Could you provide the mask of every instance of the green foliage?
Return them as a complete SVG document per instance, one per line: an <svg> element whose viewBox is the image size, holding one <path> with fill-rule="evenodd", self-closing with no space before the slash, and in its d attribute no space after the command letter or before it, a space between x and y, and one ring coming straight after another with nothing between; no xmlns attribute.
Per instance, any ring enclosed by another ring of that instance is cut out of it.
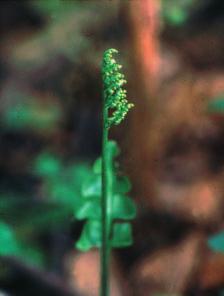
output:
<svg viewBox="0 0 224 296"><path fill-rule="evenodd" d="M224 113L224 96L222 95L220 96L219 96L215 98L211 101L210 101L208 105L208 109L209 113L220 114Z"/></svg>
<svg viewBox="0 0 224 296"><path fill-rule="evenodd" d="M25 244L19 237L17 237L16 233L12 227L8 224L1 220L0 223L0 256L4 257L5 256L15 256L19 258L20 258L26 262L31 263L40 267L43 265L43 257L41 253L36 247L29 244Z"/></svg>
<svg viewBox="0 0 224 296"><path fill-rule="evenodd" d="M208 243L209 247L214 251L220 252L224 252L224 231L223 231L219 233L214 235L209 238Z"/></svg>
<svg viewBox="0 0 224 296"><path fill-rule="evenodd" d="M67 165L57 156L43 151L34 161L33 166L33 174L42 178L43 183L42 190L43 200L34 206L30 206L28 211L24 211L24 205L27 205L27 199L19 196L15 196L11 194L1 196L0 203L0 211L1 215L0 226L0 256L15 256L24 261L35 265L42 268L46 263L46 255L42 247L41 247L33 236L35 228L35 235L44 231L50 228L63 227L64 223L72 216L73 211L79 209L81 198L81 185L85 179L91 175L91 171L88 165L83 163L77 164L72 163ZM10 223L15 220L17 225L13 228Z"/></svg>
<svg viewBox="0 0 224 296"><path fill-rule="evenodd" d="M128 111L134 106L132 103L128 103L126 91L122 86L127 82L124 78L124 74L121 73L120 70L123 67L117 63L113 56L114 53L118 53L117 49L109 49L105 51L103 59L102 69L104 89L105 106L108 110L112 109L112 115L108 117L105 124L108 129L113 125L118 125L125 117Z"/></svg>
<svg viewBox="0 0 224 296"><path fill-rule="evenodd" d="M25 129L32 130L42 130L54 128L57 125L58 121L61 117L61 111L57 105L46 106L44 107L37 103L37 101L33 98L29 98L27 103L22 97L19 103L11 106L7 109L3 115L2 119L6 128L17 130L27 130ZM19 100L21 95L21 94L17 93L16 95Z"/></svg>
<svg viewBox="0 0 224 296"><path fill-rule="evenodd" d="M43 153L39 155L35 161L34 168L36 174L41 176L44 177L53 177L59 174L61 169L62 169L62 165L59 159L57 158L53 155L47 153Z"/></svg>
<svg viewBox="0 0 224 296"><path fill-rule="evenodd" d="M0 256L3 256L14 255L18 254L19 247L14 233L10 226L2 221L0 221Z"/></svg>
<svg viewBox="0 0 224 296"><path fill-rule="evenodd" d="M43 178L44 182L44 191L48 197L48 200L55 202L56 204L60 204L67 208L71 212L76 209L80 205L81 201L82 191L81 185L85 179L86 179L91 175L91 171L89 166L85 163L65 165L60 159L52 154L44 152L38 156L34 162L33 171L35 174Z"/></svg>
<svg viewBox="0 0 224 296"><path fill-rule="evenodd" d="M81 201L81 185L85 179L91 175L91 171L88 165L83 163L76 165L73 163L67 165L57 156L43 151L34 161L33 166L33 174L42 178L43 183L42 192L44 198L43 202L29 208L29 211L23 211L24 202L27 206L27 198L17 197L9 195L1 196L0 203L0 211L1 215L0 228L0 256L15 256L24 261L35 265L42 268L46 263L46 255L43 249L37 242L33 236L34 229L36 235L50 228L62 227L66 221L72 217L72 213L78 209ZM10 221L16 217L16 227L12 227L7 221Z"/></svg>
<svg viewBox="0 0 224 296"><path fill-rule="evenodd" d="M79 0L74 1L62 0L32 0L31 2L34 7L35 7L44 14L53 18L58 18L64 16L64 14L68 13L75 9L79 8L80 2Z"/></svg>
<svg viewBox="0 0 224 296"><path fill-rule="evenodd" d="M198 0L163 0L162 3L162 13L164 18L167 23L173 26L179 26L181 25L187 20L189 12L193 7L197 4Z"/></svg>
<svg viewBox="0 0 224 296"><path fill-rule="evenodd" d="M109 169L111 188L111 192L109 192L109 197L108 201L109 209L107 218L110 226L110 238L109 243L111 247L123 247L130 246L132 243L131 225L123 220L132 220L136 215L136 208L134 203L126 194L130 191L131 187L130 183L127 177L119 176L118 173L118 165L114 162L114 158L118 155L119 151L117 144L113 141L109 141L107 147L108 157L110 165ZM77 248L83 251L86 251L93 247L100 247L102 243L102 225L101 221L102 217L101 213L102 189L101 164L102 162L100 158L93 164L92 174L82 185L81 199L82 201L77 209L76 209L74 214L76 218L81 220L85 219L86 221L80 238L76 245Z"/></svg>

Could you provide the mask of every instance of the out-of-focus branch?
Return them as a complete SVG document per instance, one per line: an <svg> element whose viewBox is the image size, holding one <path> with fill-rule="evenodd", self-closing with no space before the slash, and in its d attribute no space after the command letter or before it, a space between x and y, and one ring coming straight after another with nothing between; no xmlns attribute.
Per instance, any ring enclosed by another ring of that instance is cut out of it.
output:
<svg viewBox="0 0 224 296"><path fill-rule="evenodd" d="M129 167L129 174L133 181L134 187L139 195L147 199L147 195L152 195L152 185L155 174L153 167L155 162L153 160L155 156L155 141L152 129L152 124L154 120L155 110L157 103L156 97L159 84L159 76L160 60L159 41L158 37L160 28L160 17L159 19L160 4L160 0L134 0L132 1L127 1L127 5L126 9L129 28L129 44L131 55L131 59L130 63L131 67L130 81L132 82L134 91L133 101L135 104L135 110L133 110L132 120L130 126L130 141L128 150L130 154L128 158L130 160Z"/></svg>
<svg viewBox="0 0 224 296"><path fill-rule="evenodd" d="M145 95L153 94L156 89L158 85L158 76L160 63L159 48L158 36L160 25L159 13L160 5L160 0L134 0L129 2L129 20L133 43L134 55L136 66L139 71L140 76L138 81L141 81L142 87L145 91Z"/></svg>

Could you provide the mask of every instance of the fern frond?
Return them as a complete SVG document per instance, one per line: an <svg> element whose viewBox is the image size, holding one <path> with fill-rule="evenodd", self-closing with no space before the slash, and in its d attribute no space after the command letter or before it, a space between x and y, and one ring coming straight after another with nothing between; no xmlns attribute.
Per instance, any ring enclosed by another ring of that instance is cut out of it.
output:
<svg viewBox="0 0 224 296"><path fill-rule="evenodd" d="M126 82L124 74L120 71L122 66L117 63L112 55L119 52L115 49L109 49L104 52L102 67L103 83L103 113L102 119L103 123L102 140L102 158L98 159L94 165L93 170L93 175L84 186L82 192L82 199L74 214L77 219L86 220L81 236L76 245L79 250L86 251L93 247L100 247L101 251L101 273L100 296L109 296L109 261L111 249L117 247L126 247L132 245L132 229L129 220L133 219L136 215L136 207L134 202L126 195L130 190L130 183L127 177L120 177L117 171L114 159L119 153L119 149L115 141L109 141L109 130L111 126L120 124L128 112L134 105L127 100L127 93L123 86Z"/></svg>

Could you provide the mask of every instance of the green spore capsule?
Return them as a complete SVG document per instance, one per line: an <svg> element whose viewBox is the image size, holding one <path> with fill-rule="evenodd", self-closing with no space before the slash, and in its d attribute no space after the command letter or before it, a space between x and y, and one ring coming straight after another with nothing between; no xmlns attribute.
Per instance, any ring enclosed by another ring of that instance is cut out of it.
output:
<svg viewBox="0 0 224 296"><path fill-rule="evenodd" d="M127 82L123 73L119 72L122 66L117 63L113 56L113 55L119 52L115 49L109 49L105 51L103 58L102 70L103 78L103 83L105 106L108 110L108 112L112 109L112 114L106 119L105 126L108 130L111 126L120 124L125 118L128 112L134 105L134 104L128 102L127 97L127 92L124 88L124 86Z"/></svg>

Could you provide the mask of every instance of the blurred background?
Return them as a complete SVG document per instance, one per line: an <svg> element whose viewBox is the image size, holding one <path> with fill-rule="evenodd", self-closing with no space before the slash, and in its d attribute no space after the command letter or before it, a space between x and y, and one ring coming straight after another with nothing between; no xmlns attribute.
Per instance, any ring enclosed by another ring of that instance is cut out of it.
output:
<svg viewBox="0 0 224 296"><path fill-rule="evenodd" d="M132 182L131 196L137 202L138 214L133 224L134 242L132 247L114 251L111 266L111 296L223 296L224 290L224 126L224 0L30 0L24 1L1 0L0 6L0 203L0 296L7 296L83 296L98 296L99 258L97 250L81 254L73 247L81 232L82 224L73 218L74 204L79 200L82 181L90 174L92 162L101 154L101 62L103 51L112 46L120 51L118 59L124 66L130 100L135 104L126 121L112 131L111 135L123 149L120 158L122 169Z"/></svg>

